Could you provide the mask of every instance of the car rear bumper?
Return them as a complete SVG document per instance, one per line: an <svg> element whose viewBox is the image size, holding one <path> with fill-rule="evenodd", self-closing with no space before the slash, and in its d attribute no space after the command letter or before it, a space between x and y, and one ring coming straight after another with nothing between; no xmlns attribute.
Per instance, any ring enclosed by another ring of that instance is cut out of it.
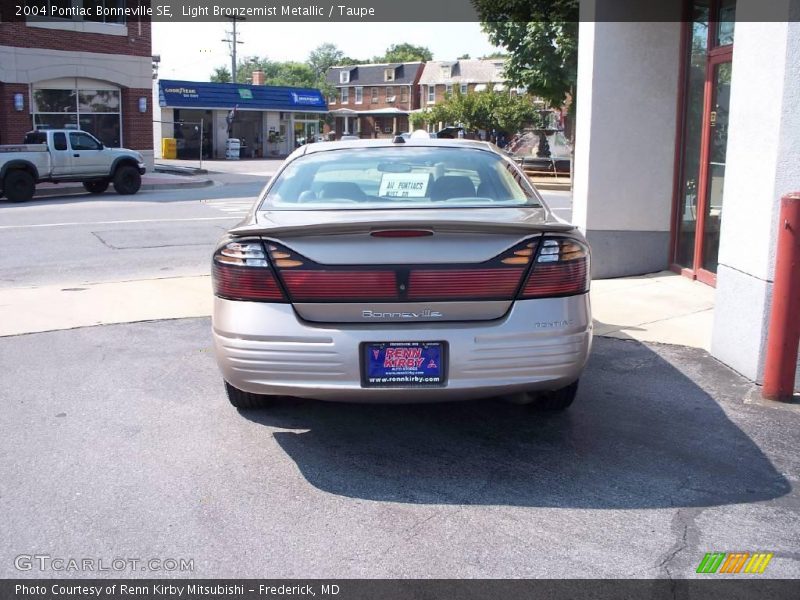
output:
<svg viewBox="0 0 800 600"><path fill-rule="evenodd" d="M592 338L592 324L588 294L573 297L517 301L503 318L491 321L375 325L310 323L300 319L290 305L214 299L213 334L216 358L224 379L240 390L260 394L294 396L324 400L363 402L404 402L472 399L522 391L553 390L566 386L578 378L587 360ZM383 341L445 341L449 349L447 384L434 388L364 388L362 384L359 350L361 343Z"/></svg>

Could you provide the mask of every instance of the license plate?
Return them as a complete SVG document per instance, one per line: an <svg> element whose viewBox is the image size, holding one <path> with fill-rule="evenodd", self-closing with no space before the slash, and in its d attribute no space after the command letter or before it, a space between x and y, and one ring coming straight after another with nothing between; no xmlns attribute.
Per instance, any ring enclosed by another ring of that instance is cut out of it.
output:
<svg viewBox="0 0 800 600"><path fill-rule="evenodd" d="M362 343L362 382L365 387L416 387L443 386L446 380L446 344L442 342L380 342L380 343Z"/></svg>

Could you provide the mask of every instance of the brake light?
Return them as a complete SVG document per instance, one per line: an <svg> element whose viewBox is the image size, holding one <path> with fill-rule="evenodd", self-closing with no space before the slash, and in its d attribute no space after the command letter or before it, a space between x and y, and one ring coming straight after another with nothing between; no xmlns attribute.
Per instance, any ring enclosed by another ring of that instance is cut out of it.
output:
<svg viewBox="0 0 800 600"><path fill-rule="evenodd" d="M426 237L434 235L432 230L426 230L396 229L394 230L377 230L370 233L371 237L396 238Z"/></svg>
<svg viewBox="0 0 800 600"><path fill-rule="evenodd" d="M478 300L494 299L499 300L509 300L513 298L528 267L531 262L536 249L536 240L526 240L490 261L473 266L414 268L409 273L407 298L411 300L439 301L473 299Z"/></svg>
<svg viewBox="0 0 800 600"><path fill-rule="evenodd" d="M259 240L248 239L229 242L217 249L212 260L212 281L215 295L226 299L269 302L285 302L285 298L266 257L263 246Z"/></svg>
<svg viewBox="0 0 800 600"><path fill-rule="evenodd" d="M484 299L488 298L505 299L512 298L519 285L520 280L524 272L523 268L492 268L488 269L438 269L412 270L409 279L409 285L408 298L412 300L441 300L469 298L474 299Z"/></svg>
<svg viewBox="0 0 800 600"><path fill-rule="evenodd" d="M294 301L351 300L398 300L396 277L394 271L346 270L294 270L281 269L281 276L288 293Z"/></svg>
<svg viewBox="0 0 800 600"><path fill-rule="evenodd" d="M531 271L519 297L523 299L562 296L582 294L589 290L590 280L589 248L584 244L571 238L548 237L542 241L536 260L532 266Z"/></svg>

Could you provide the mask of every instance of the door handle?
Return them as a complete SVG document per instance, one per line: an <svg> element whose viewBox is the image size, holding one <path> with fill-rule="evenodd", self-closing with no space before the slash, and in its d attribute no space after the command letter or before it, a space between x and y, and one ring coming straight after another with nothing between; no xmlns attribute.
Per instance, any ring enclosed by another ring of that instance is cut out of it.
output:
<svg viewBox="0 0 800 600"><path fill-rule="evenodd" d="M73 153L73 157L80 157L80 154L79 153L75 153L74 155Z"/></svg>

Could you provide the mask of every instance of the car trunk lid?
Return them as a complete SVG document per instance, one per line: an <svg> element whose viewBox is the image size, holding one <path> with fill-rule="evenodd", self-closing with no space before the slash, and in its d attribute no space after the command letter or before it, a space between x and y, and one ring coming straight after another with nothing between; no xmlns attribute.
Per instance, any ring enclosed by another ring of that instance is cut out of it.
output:
<svg viewBox="0 0 800 600"><path fill-rule="evenodd" d="M487 320L501 318L508 310L522 285L542 233L567 231L574 228L551 218L545 210L536 208L515 209L429 209L417 211L325 211L276 211L261 214L257 224L234 229L231 233L236 236L259 235L264 241L270 261L289 300L301 318L315 322L358 323L402 323Z"/></svg>

